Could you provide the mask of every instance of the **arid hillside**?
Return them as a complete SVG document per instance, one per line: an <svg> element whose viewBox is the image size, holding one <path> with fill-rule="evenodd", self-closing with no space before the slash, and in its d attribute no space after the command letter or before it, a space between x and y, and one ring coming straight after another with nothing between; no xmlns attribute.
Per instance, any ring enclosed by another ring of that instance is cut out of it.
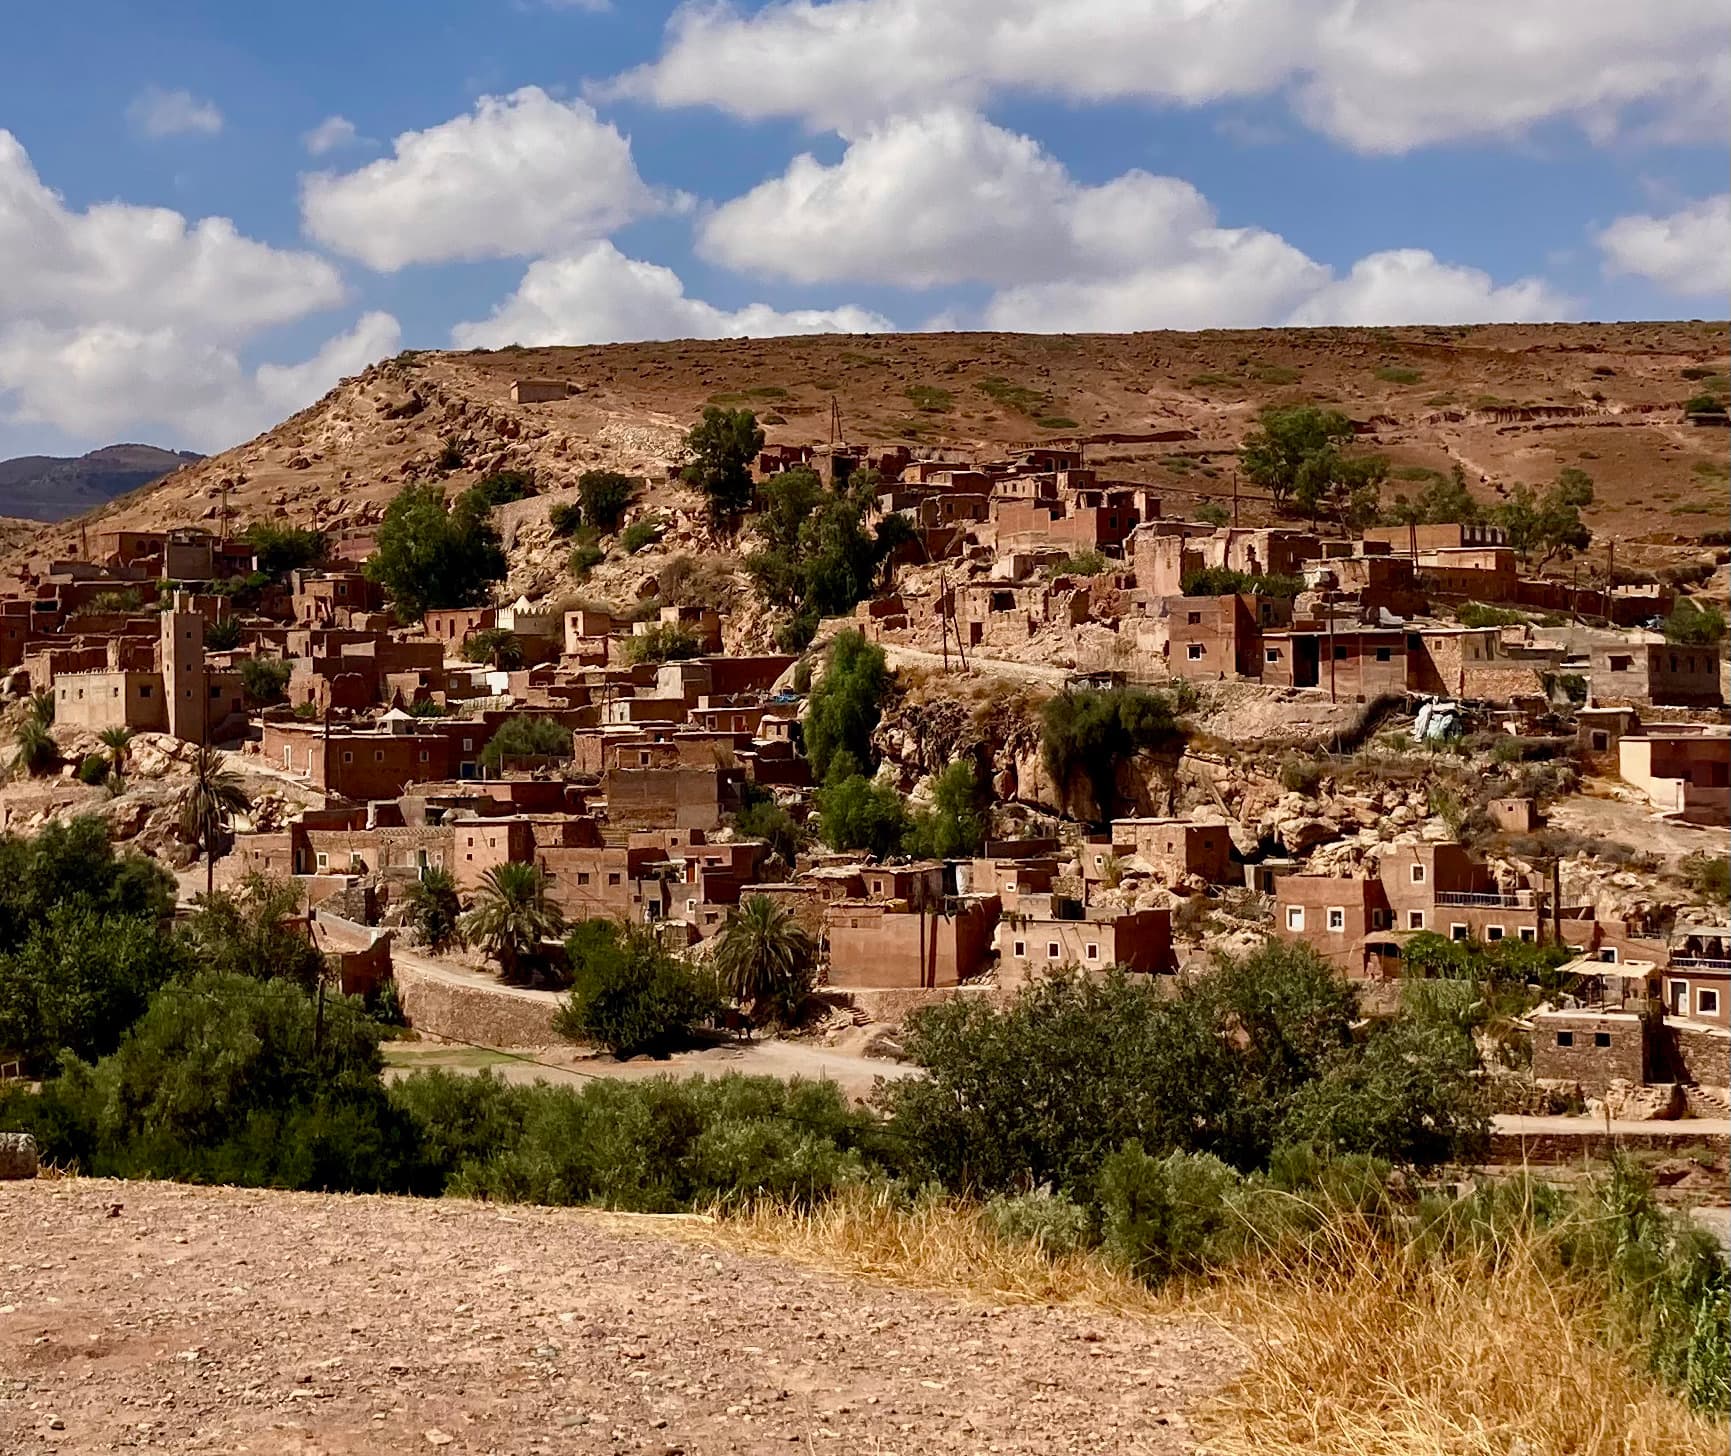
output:
<svg viewBox="0 0 1731 1456"><path fill-rule="evenodd" d="M80 528L216 523L225 505L234 529L262 516L363 532L406 481L446 477L455 487L500 466L531 467L552 488L599 464L658 476L673 457L680 434L707 402L754 407L773 441L827 442L837 413L844 438L855 443L909 442L928 450L965 455L1040 441L1087 440L1090 464L1167 489L1170 515L1233 492L1233 451L1263 405L1312 400L1338 406L1359 423L1364 439L1409 476L1459 463L1488 501L1516 482L1545 483L1566 465L1587 470L1600 492L1588 519L1600 536L1661 547L1693 543L1731 515L1724 430L1687 423L1682 406L1693 396L1726 392L1727 340L1722 323L1669 323L1250 331L1059 336L984 334L833 336L403 355L367 370L266 434L15 546L0 546L0 566L16 569L76 550ZM574 391L564 401L518 406L509 399L516 378L564 380Z"/></svg>

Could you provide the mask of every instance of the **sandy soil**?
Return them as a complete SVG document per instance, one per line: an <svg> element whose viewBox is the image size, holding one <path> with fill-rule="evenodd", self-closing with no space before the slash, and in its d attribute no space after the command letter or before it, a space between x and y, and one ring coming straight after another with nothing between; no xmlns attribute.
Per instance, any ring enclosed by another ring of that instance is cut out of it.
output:
<svg viewBox="0 0 1731 1456"><path fill-rule="evenodd" d="M765 1259L715 1252L657 1230L657 1220L453 1202L270 1193L73 1179L0 1186L0 1449L13 1456L130 1451L356 1456L366 1453L648 1453L873 1452L1177 1453L1193 1449L1182 1408L1233 1374L1238 1356L1220 1332L1057 1309L990 1307L839 1279Z"/></svg>

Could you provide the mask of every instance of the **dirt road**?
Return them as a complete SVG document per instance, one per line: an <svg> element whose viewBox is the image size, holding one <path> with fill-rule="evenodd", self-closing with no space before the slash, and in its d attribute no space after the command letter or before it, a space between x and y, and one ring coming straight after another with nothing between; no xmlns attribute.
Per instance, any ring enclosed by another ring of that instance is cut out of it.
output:
<svg viewBox="0 0 1731 1456"><path fill-rule="evenodd" d="M15 1456L121 1452L262 1452L276 1456L404 1456L408 1453L649 1453L874 1452L1178 1453L1191 1449L1181 1407L1231 1376L1238 1356L1219 1332L1056 1309L993 1308L834 1278L767 1259L715 1252L659 1231L655 1219L626 1220L576 1211L69 1180L0 1185L0 1452Z"/></svg>

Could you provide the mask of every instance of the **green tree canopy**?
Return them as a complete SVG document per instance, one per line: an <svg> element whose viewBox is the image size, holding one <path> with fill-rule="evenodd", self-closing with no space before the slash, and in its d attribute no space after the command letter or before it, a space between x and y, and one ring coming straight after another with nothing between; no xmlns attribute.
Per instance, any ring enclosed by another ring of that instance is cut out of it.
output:
<svg viewBox="0 0 1731 1456"><path fill-rule="evenodd" d="M506 758L513 757L569 759L574 754L572 731L557 720L543 716L516 714L505 719L489 740L482 754L482 762L489 772L497 772Z"/></svg>
<svg viewBox="0 0 1731 1456"><path fill-rule="evenodd" d="M1186 736L1170 700L1164 696L1128 687L1105 690L1066 691L1047 701L1042 713L1042 750L1044 762L1062 799L1069 804L1080 781L1087 784L1096 821L1103 822L1113 817L1118 804L1117 781L1119 766L1141 752L1180 745Z"/></svg>
<svg viewBox="0 0 1731 1456"><path fill-rule="evenodd" d="M910 826L902 796L891 786L856 773L845 776L834 774L815 794L823 841L833 850L866 852L882 857L900 850Z"/></svg>
<svg viewBox="0 0 1731 1456"><path fill-rule="evenodd" d="M579 499L582 523L605 533L616 531L625 511L636 495L638 482L630 477L615 471L593 470L584 472L578 479Z"/></svg>
<svg viewBox="0 0 1731 1456"><path fill-rule="evenodd" d="M199 966L222 974L286 980L306 991L314 990L326 973L326 957L312 944L306 922L307 908L293 880L272 879L253 872L233 891L207 893L200 901L187 929Z"/></svg>
<svg viewBox="0 0 1731 1456"><path fill-rule="evenodd" d="M1314 519L1325 510L1332 511L1349 525L1360 525L1376 519L1381 486L1388 473L1388 462L1380 456L1348 457L1342 448L1354 435L1352 424L1341 412L1306 405L1263 409L1258 428L1249 435L1240 451L1240 464L1250 480L1268 490L1279 505L1290 501Z"/></svg>
<svg viewBox="0 0 1731 1456"><path fill-rule="evenodd" d="M682 478L705 494L712 525L719 530L731 530L753 501L753 465L764 445L764 433L750 410L730 410L710 405L685 437Z"/></svg>
<svg viewBox="0 0 1731 1456"><path fill-rule="evenodd" d="M538 493L532 472L502 470L489 473L459 497L458 507L479 515L486 513L496 506L529 498Z"/></svg>
<svg viewBox="0 0 1731 1456"><path fill-rule="evenodd" d="M844 751L851 756L856 771L870 769L876 762L870 740L881 717L882 703L891 678L883 648L871 643L860 632L850 629L837 633L827 652L825 674L809 696L804 721L804 745L818 781L829 778L836 756Z"/></svg>
<svg viewBox="0 0 1731 1456"><path fill-rule="evenodd" d="M563 928L563 915L547 897L545 879L540 869L531 863L509 862L491 867L484 876L473 907L460 926L466 941L480 947L499 965L502 979L514 983L527 978L539 968L541 943L558 935Z"/></svg>
<svg viewBox="0 0 1731 1456"><path fill-rule="evenodd" d="M1670 615L1663 621L1663 631L1667 640L1681 645L1712 646L1722 641L1726 634L1726 616L1719 608L1710 603L1701 603L1689 598L1678 598Z"/></svg>
<svg viewBox="0 0 1731 1456"><path fill-rule="evenodd" d="M556 1016L555 1027L563 1036L600 1045L621 1058L642 1054L663 1054L687 1044L695 1030L718 1015L722 1003L713 978L670 953L649 927L620 925L607 920L589 920L576 925L566 943L573 978L569 997Z"/></svg>
<svg viewBox="0 0 1731 1456"><path fill-rule="evenodd" d="M784 906L762 894L746 895L718 935L711 960L726 993L746 1009L754 1024L797 1025L816 976L816 949L812 938Z"/></svg>
<svg viewBox="0 0 1731 1456"><path fill-rule="evenodd" d="M447 510L442 488L432 483L408 486L392 501L378 530L376 550L364 568L369 579L379 582L404 620L419 620L427 610L471 606L484 602L493 583L505 577L507 565L497 532L484 508L460 500L456 508Z"/></svg>
<svg viewBox="0 0 1731 1456"><path fill-rule="evenodd" d="M242 539L253 551L260 571L276 578L325 560L328 544L325 533L307 528L289 526L274 522L253 522L243 534Z"/></svg>
<svg viewBox="0 0 1731 1456"><path fill-rule="evenodd" d="M1589 546L1592 534L1579 515L1582 508L1593 503L1595 493L1592 478L1575 467L1567 467L1546 490L1536 493L1523 483L1513 487L1506 501L1494 510L1491 518L1506 531L1509 543L1525 561L1531 561L1538 570L1559 557L1565 560Z"/></svg>
<svg viewBox="0 0 1731 1456"><path fill-rule="evenodd" d="M972 765L959 760L948 765L938 776L933 788L932 807L915 815L906 838L907 851L920 856L945 859L977 855L983 846L987 829L987 818L984 808L987 798Z"/></svg>
<svg viewBox="0 0 1731 1456"><path fill-rule="evenodd" d="M1483 513L1481 505L1468 489L1464 470L1457 462L1447 476L1435 473L1427 476L1421 488L1415 494L1397 493L1389 513L1393 522L1404 525L1437 524L1471 524L1481 520Z"/></svg>

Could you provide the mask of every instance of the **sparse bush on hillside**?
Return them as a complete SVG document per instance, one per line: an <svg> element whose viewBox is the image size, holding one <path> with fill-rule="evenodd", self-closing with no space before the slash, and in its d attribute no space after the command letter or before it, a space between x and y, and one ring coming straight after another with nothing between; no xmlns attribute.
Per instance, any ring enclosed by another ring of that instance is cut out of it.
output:
<svg viewBox="0 0 1731 1456"><path fill-rule="evenodd" d="M620 545L627 555L634 555L660 541L665 529L659 518L643 518L632 523L621 532Z"/></svg>
<svg viewBox="0 0 1731 1456"><path fill-rule="evenodd" d="M1314 759L1292 754L1281 761L1280 780L1283 790L1313 797L1325 774L1325 766Z"/></svg>
<svg viewBox="0 0 1731 1456"><path fill-rule="evenodd" d="M578 484L582 522L605 534L617 530L625 511L636 495L639 481L615 471L595 470L585 472L579 477Z"/></svg>
<svg viewBox="0 0 1731 1456"><path fill-rule="evenodd" d="M567 537L572 535L583 525L583 514L579 503L561 502L548 507L548 525L556 537Z"/></svg>

